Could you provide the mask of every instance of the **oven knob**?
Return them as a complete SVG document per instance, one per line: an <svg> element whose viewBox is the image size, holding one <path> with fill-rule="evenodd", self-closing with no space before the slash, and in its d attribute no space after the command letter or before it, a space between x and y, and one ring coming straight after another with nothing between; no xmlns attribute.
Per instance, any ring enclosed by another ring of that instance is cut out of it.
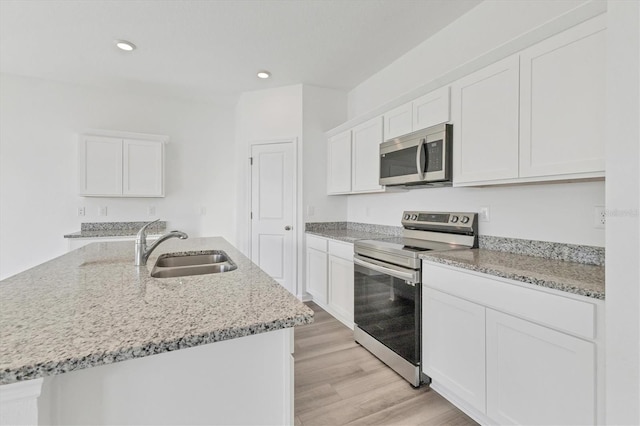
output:
<svg viewBox="0 0 640 426"><path fill-rule="evenodd" d="M451 218L451 222L453 223L457 223L458 221L458 216L452 216Z"/></svg>
<svg viewBox="0 0 640 426"><path fill-rule="evenodd" d="M469 217L465 216L464 215L461 219L461 223L465 224L469 222Z"/></svg>
<svg viewBox="0 0 640 426"><path fill-rule="evenodd" d="M411 217L411 220L417 220L418 216L415 214L414 213Z"/></svg>
<svg viewBox="0 0 640 426"><path fill-rule="evenodd" d="M410 215L409 214L405 214L404 216L404 220L408 220L410 219Z"/></svg>

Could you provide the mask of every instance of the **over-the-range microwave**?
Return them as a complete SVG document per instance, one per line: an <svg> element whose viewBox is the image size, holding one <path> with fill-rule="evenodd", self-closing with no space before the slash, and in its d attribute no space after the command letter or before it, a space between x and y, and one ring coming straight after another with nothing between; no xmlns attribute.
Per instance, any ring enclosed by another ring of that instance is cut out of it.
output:
<svg viewBox="0 0 640 426"><path fill-rule="evenodd" d="M380 145L380 185L391 186L403 185L408 186L451 186L452 178L452 125L444 123L386 141Z"/></svg>

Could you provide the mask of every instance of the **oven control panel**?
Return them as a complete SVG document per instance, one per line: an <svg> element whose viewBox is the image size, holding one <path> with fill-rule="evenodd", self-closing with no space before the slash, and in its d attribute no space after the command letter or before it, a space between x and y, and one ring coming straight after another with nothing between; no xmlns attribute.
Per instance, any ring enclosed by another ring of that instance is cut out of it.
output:
<svg viewBox="0 0 640 426"><path fill-rule="evenodd" d="M477 220L477 213L463 212L435 212L413 211L406 211L403 213L402 224L405 228L428 228L437 229L438 227L447 228L455 227L460 228L473 228Z"/></svg>

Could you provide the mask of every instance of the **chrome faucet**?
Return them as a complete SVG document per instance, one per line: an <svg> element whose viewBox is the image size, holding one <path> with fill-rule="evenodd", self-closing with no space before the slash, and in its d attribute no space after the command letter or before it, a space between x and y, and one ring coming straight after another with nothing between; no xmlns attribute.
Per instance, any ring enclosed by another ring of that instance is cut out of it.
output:
<svg viewBox="0 0 640 426"><path fill-rule="evenodd" d="M157 246L166 240L175 237L182 239L187 239L188 235L183 232L174 230L159 237L151 246L147 248L146 231L149 226L159 221L159 219L146 224L138 231L135 242L135 266L142 266L146 265L149 256Z"/></svg>

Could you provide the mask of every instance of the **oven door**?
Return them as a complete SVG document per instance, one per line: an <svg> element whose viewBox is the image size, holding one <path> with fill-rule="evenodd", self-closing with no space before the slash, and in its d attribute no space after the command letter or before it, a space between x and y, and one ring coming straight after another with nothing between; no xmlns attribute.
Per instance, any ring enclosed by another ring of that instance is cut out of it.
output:
<svg viewBox="0 0 640 426"><path fill-rule="evenodd" d="M354 322L362 330L403 358L416 366L420 364L421 324L421 295L420 274L419 270L408 269L383 262L355 255L354 260Z"/></svg>

